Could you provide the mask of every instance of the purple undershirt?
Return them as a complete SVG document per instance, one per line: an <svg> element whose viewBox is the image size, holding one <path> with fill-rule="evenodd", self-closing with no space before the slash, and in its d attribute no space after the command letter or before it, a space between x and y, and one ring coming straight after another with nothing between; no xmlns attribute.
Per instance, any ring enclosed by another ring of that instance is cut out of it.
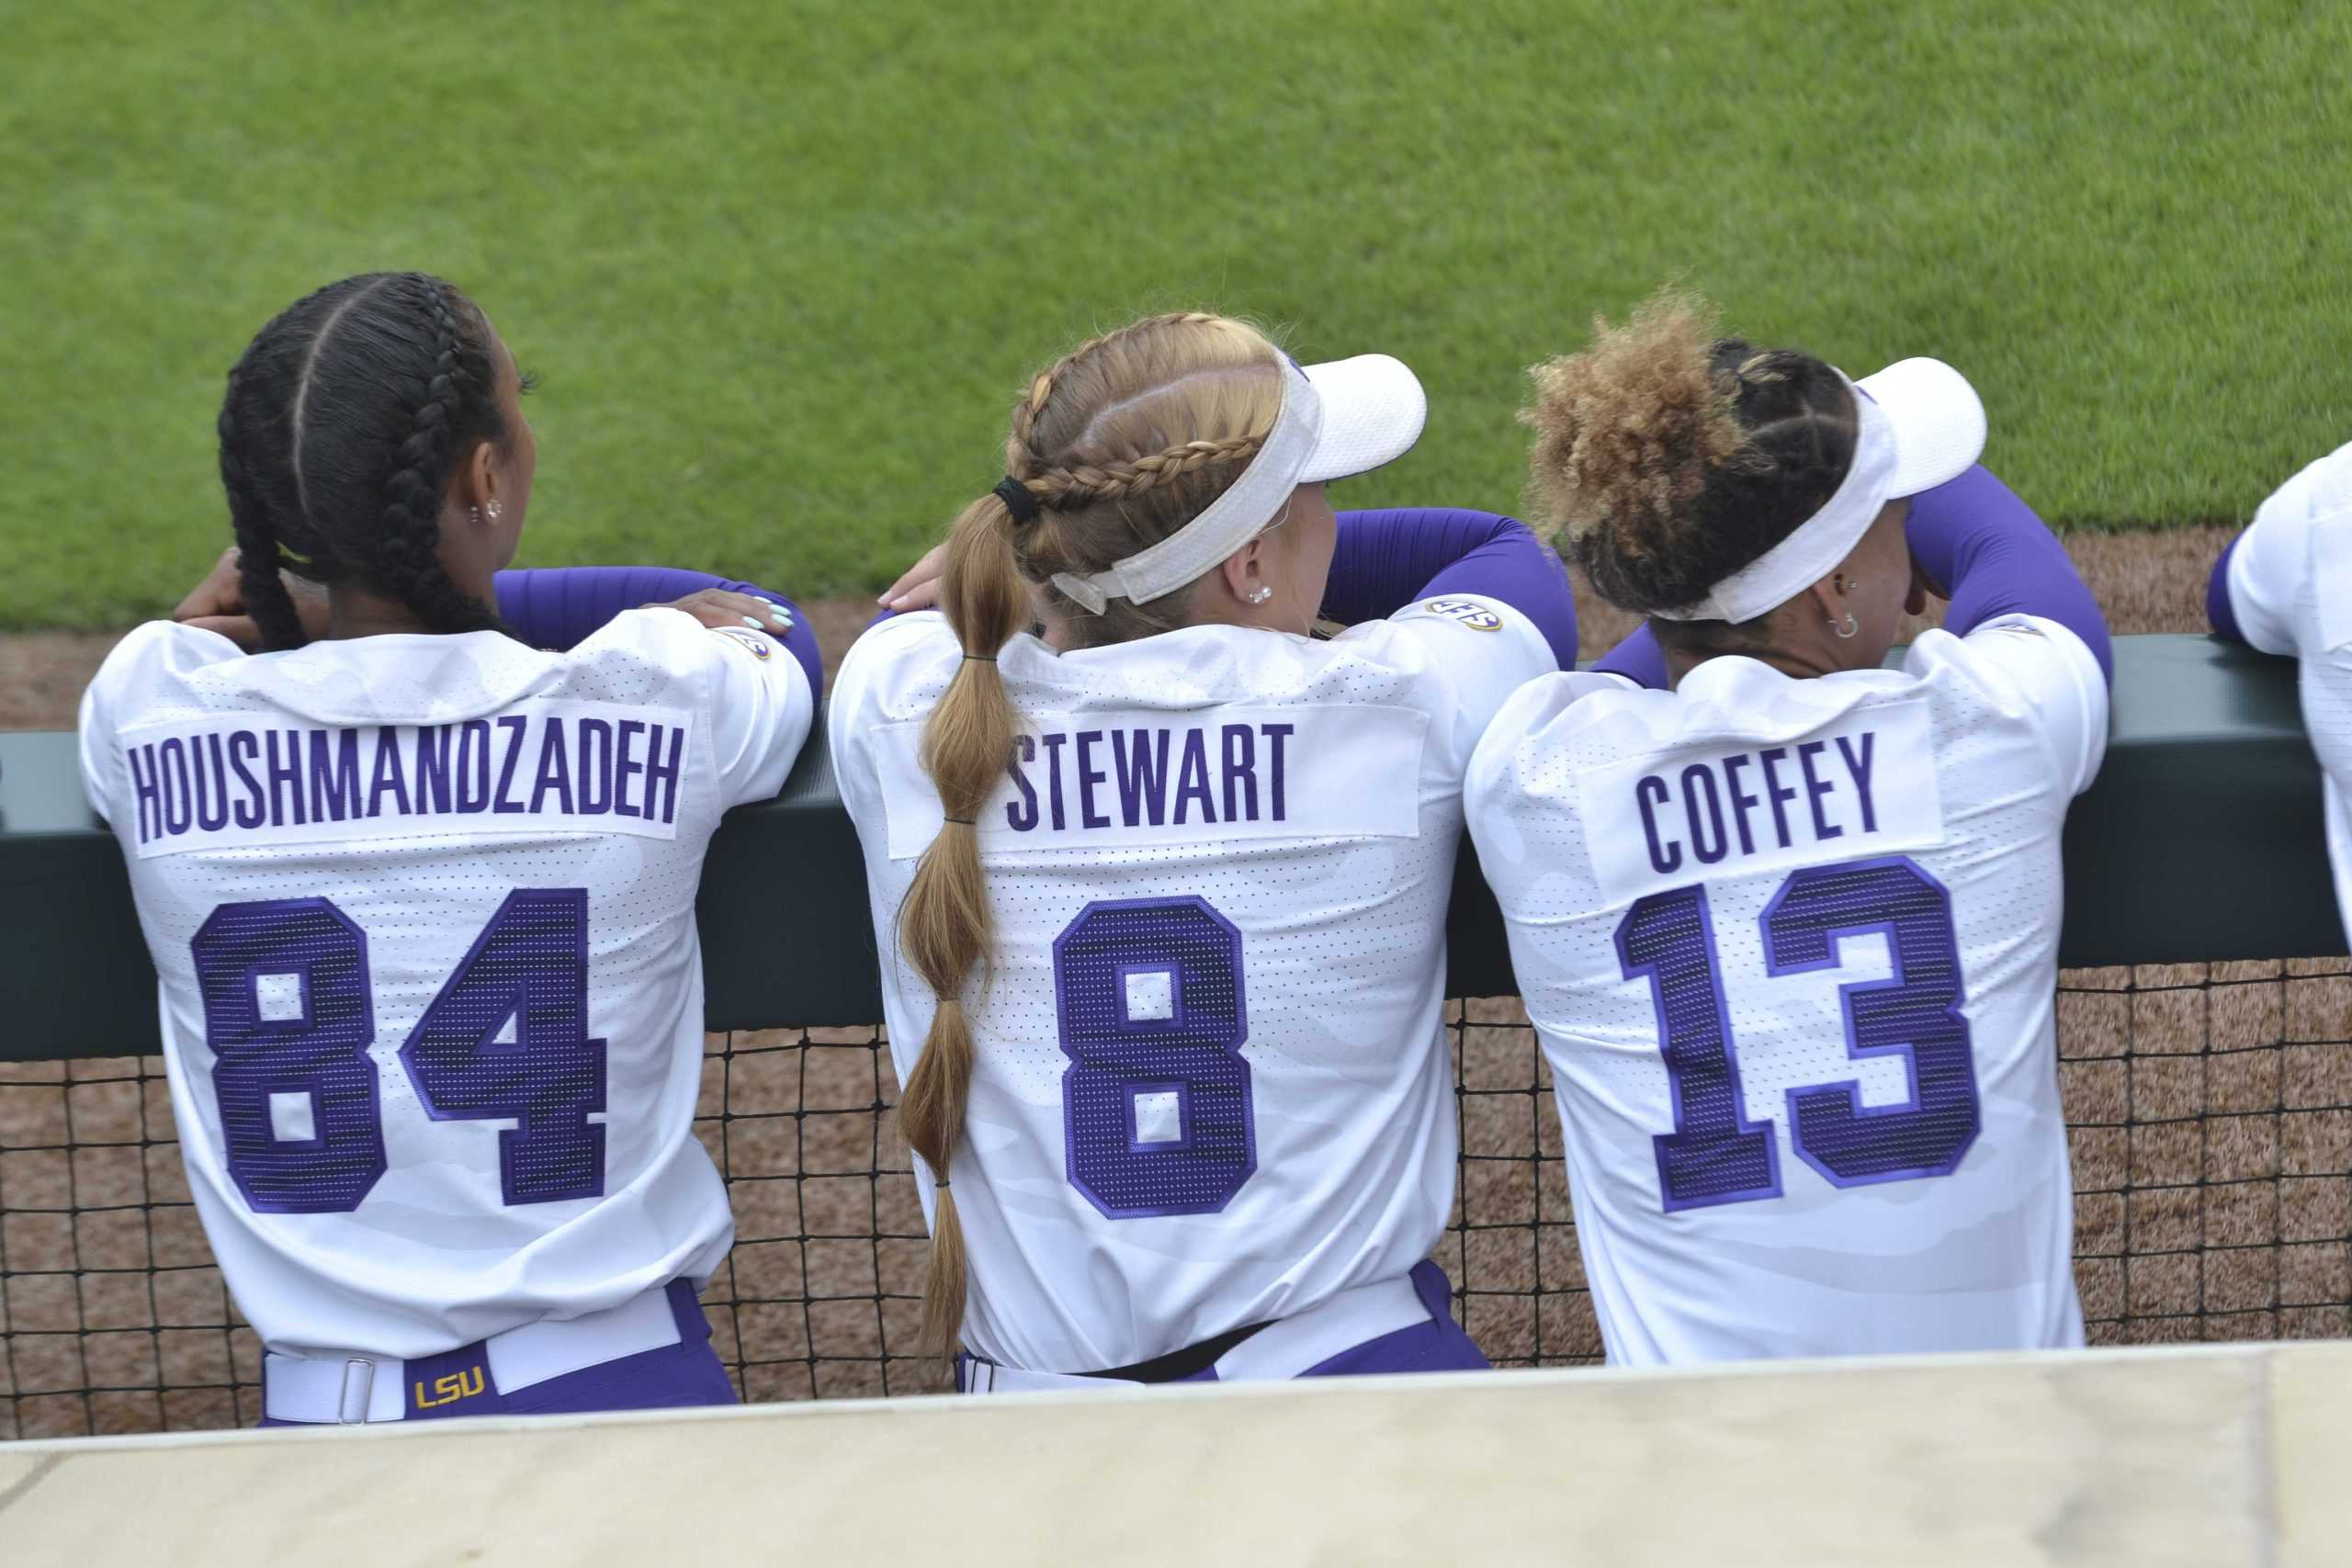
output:
<svg viewBox="0 0 2352 1568"><path fill-rule="evenodd" d="M2245 536L2243 532L2231 539L2215 563L2209 581L2205 603L2210 626L2214 634L2230 641L2244 643L2247 642L2236 617L2228 585L2228 574L2233 555Z"/></svg>
<svg viewBox="0 0 2352 1568"><path fill-rule="evenodd" d="M1507 516L1472 510L1443 508L1396 508L1339 513L1337 542L1321 611L1324 618L1352 625L1385 618L1417 600L1452 594L1473 594L1502 601L1525 616L1545 638L1563 668L1573 668L1577 646L1576 614L1569 581L1558 561L1524 524Z"/></svg>
<svg viewBox="0 0 2352 1568"><path fill-rule="evenodd" d="M1928 576L1950 592L1944 628L1961 636L2002 615L2025 614L2056 621L2081 637L2111 684L2113 671L2109 636L2102 612L2057 538L2033 512L1991 472L1979 464L1954 479L1914 497L1905 531L1911 553ZM1669 684L1664 651L1645 624L1595 663L1595 671L1628 676L1645 687L1661 690Z"/></svg>
<svg viewBox="0 0 2352 1568"><path fill-rule="evenodd" d="M757 628L781 643L805 669L814 696L822 694L822 662L817 641L806 615L785 596L748 582L725 580L712 574L671 568L600 566L510 570L495 573L494 583L499 616L522 640L536 648L564 650L585 639L624 611L644 605L666 604L713 588L752 595L785 606L794 620L790 631L780 635L765 625Z"/></svg>

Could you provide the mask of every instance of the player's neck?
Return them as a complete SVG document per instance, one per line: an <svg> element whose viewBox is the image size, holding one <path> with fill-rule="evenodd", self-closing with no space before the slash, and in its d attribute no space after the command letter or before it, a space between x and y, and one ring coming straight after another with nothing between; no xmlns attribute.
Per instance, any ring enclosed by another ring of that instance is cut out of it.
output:
<svg viewBox="0 0 2352 1568"><path fill-rule="evenodd" d="M1743 657L1769 666L1794 679L1809 679L1837 672L1846 667L1834 659L1810 650L1758 648L1733 650L1712 651L1668 649L1665 650L1669 687L1678 689L1690 671L1703 663L1718 658Z"/></svg>
<svg viewBox="0 0 2352 1568"><path fill-rule="evenodd" d="M424 633L429 630L420 616L400 601L355 585L338 584L330 590L329 619L325 637L333 641L381 635Z"/></svg>

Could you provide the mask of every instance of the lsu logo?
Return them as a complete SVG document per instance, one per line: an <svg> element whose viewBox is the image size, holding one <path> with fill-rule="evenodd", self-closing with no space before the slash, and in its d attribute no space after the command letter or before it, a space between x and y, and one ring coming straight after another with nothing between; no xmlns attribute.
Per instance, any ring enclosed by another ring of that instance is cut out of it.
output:
<svg viewBox="0 0 2352 1568"><path fill-rule="evenodd" d="M1473 601L1447 598L1426 601L1421 609L1427 614L1454 620L1471 629L1483 632L1498 632L1503 624L1500 616L1493 609Z"/></svg>
<svg viewBox="0 0 2352 1568"><path fill-rule="evenodd" d="M763 634L747 629L741 630L730 627L713 628L719 636L729 638L747 649L757 659L763 660L771 659L774 646L770 638Z"/></svg>
<svg viewBox="0 0 2352 1568"><path fill-rule="evenodd" d="M486 1386L482 1367L476 1366L460 1372L442 1376L435 1381L432 1396L428 1396L424 1384L421 1380L413 1384L414 1405L418 1409L435 1408L481 1393Z"/></svg>

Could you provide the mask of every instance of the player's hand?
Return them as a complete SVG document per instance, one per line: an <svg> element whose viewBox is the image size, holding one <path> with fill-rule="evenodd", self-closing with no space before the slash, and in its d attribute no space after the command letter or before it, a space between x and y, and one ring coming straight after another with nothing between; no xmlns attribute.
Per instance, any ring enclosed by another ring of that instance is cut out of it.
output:
<svg viewBox="0 0 2352 1568"><path fill-rule="evenodd" d="M243 615L243 609L239 551L233 545L223 551L208 573L183 599L171 614L171 619L180 623Z"/></svg>
<svg viewBox="0 0 2352 1568"><path fill-rule="evenodd" d="M260 651L264 642L257 622L247 613L241 573L241 552L233 546L224 550L205 577L187 593L171 614L172 621L194 626L223 635L247 652ZM328 631L330 604L322 587L288 572L280 574L308 636L316 640Z"/></svg>
<svg viewBox="0 0 2352 1568"><path fill-rule="evenodd" d="M792 629L795 622L788 608L775 602L753 594L709 588L659 607L673 608L694 616L707 627L717 629L754 628L780 637Z"/></svg>
<svg viewBox="0 0 2352 1568"><path fill-rule="evenodd" d="M946 545L943 543L927 552L895 582L878 597L877 603L888 610L902 613L935 607L940 602L939 581L943 574Z"/></svg>

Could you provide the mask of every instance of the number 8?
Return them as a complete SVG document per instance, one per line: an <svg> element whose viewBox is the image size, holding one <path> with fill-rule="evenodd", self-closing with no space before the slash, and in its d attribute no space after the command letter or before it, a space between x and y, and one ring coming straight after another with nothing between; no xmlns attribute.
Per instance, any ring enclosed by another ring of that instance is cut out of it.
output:
<svg viewBox="0 0 2352 1568"><path fill-rule="evenodd" d="M1199 897L1091 902L1055 940L1054 964L1061 1049L1072 1063L1063 1077L1068 1179L1102 1213L1114 1219L1220 1212L1256 1170L1251 1070L1238 1050L1248 1040L1241 943L1237 929Z"/></svg>
<svg viewBox="0 0 2352 1568"><path fill-rule="evenodd" d="M364 933L334 905L322 897L224 904L208 919L191 942L205 1013L227 1170L252 1209L260 1213L345 1213L355 1210L386 1170L385 1145L379 1124L377 1069L367 1051L375 1032Z"/></svg>

